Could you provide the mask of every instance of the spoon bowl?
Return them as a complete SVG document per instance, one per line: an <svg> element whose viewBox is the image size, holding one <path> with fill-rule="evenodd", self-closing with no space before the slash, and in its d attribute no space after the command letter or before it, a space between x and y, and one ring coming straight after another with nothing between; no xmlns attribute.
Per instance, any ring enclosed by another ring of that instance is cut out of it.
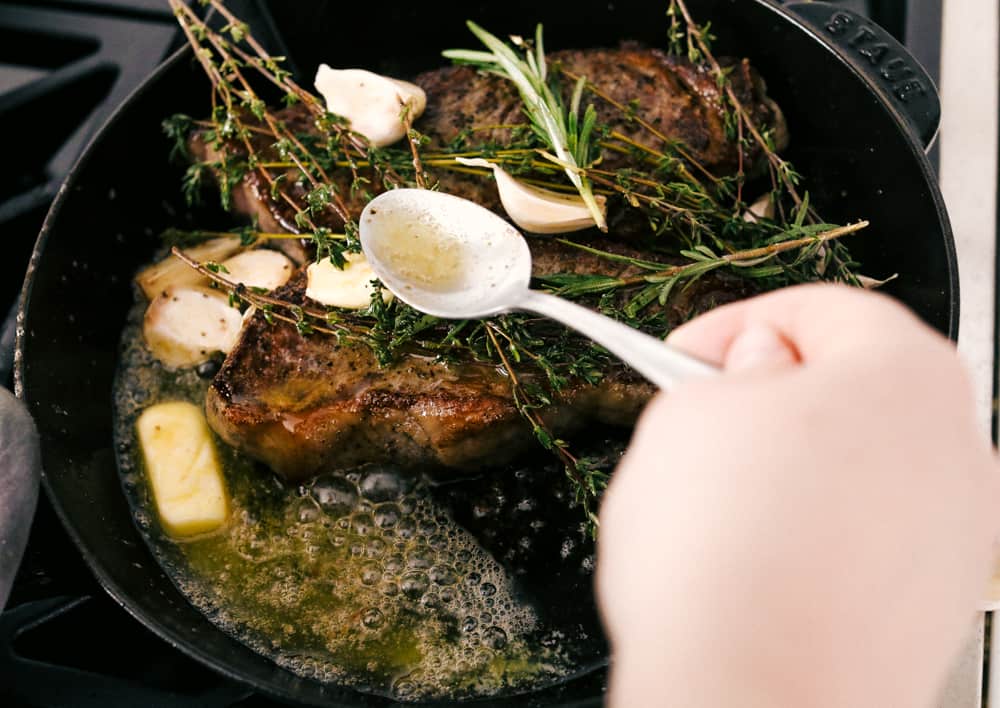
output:
<svg viewBox="0 0 1000 708"><path fill-rule="evenodd" d="M717 368L671 348L662 341L604 315L550 294L530 289L532 268L530 248L521 233L498 215L472 201L452 195L423 189L396 189L382 193L369 202L361 214L359 226L362 248L376 276L398 299L427 314L445 319L478 319L516 310L526 310L548 316L580 331L660 387L666 389L685 379L714 374Z"/></svg>
<svg viewBox="0 0 1000 708"><path fill-rule="evenodd" d="M510 311L528 290L531 276L531 253L522 234L501 217L474 202L450 194L422 189L397 189L381 193L367 204L360 217L360 237L363 250L373 270L386 287L398 298L424 313L447 319L477 319Z"/></svg>

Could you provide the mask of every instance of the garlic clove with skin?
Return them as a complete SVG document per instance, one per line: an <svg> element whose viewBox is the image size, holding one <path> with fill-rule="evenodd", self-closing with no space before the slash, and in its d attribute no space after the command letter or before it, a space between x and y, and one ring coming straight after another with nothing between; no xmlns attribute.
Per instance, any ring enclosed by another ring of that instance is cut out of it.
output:
<svg viewBox="0 0 1000 708"><path fill-rule="evenodd" d="M593 216L585 203L579 196L552 191L518 181L498 165L481 158L456 158L461 165L490 168L493 172L501 202L507 214L515 224L527 232L541 234L554 234L574 232L596 226ZM606 214L606 197L599 195L595 198L602 212Z"/></svg>
<svg viewBox="0 0 1000 708"><path fill-rule="evenodd" d="M365 136L373 146L380 147L393 144L405 136L406 130L401 117L405 105L409 104L409 120L414 120L421 115L426 107L426 94L420 87L408 82L387 77L360 69L334 69L326 64L320 64L314 82L315 89L323 96L328 111L345 118L350 122L351 129Z"/></svg>

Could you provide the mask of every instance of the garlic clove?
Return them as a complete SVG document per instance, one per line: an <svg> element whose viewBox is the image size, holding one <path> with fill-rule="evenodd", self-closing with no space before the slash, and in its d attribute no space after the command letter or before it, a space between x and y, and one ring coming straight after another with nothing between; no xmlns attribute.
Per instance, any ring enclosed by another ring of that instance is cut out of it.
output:
<svg viewBox="0 0 1000 708"><path fill-rule="evenodd" d="M501 202L507 214L516 225L528 232L542 234L568 233L594 227L596 225L590 210L579 196L552 191L518 181L498 165L482 158L458 158L457 162L467 166L486 167L493 171ZM599 195L595 198L602 212L606 214L606 197Z"/></svg>
<svg viewBox="0 0 1000 708"><path fill-rule="evenodd" d="M343 269L339 269L327 259L310 264L307 269L307 283L306 296L324 305L352 309L362 309L369 306L375 289L372 283L377 277L363 254L359 253L344 253L345 263ZM383 291L383 296L387 301L391 296L387 291Z"/></svg>
<svg viewBox="0 0 1000 708"><path fill-rule="evenodd" d="M884 279L879 279L859 274L857 277L859 284L865 289L877 289L897 279L899 274L894 274Z"/></svg>
<svg viewBox="0 0 1000 708"><path fill-rule="evenodd" d="M207 278L171 254L162 260L143 269L135 279L149 301L153 301L167 288L175 286L200 285L208 282ZM200 262L211 261L223 261L241 250L242 246L239 237L219 237L191 247L183 249L183 253L193 260Z"/></svg>
<svg viewBox="0 0 1000 708"><path fill-rule="evenodd" d="M405 127L401 119L401 113L405 104L410 104L409 117L411 121L420 116L426 107L426 94L420 87L408 82L383 76L361 69L348 69L336 70L325 64L320 64L313 85L323 97L328 111L347 119L352 129L363 135L376 147L391 145L405 136Z"/></svg>
<svg viewBox="0 0 1000 708"><path fill-rule="evenodd" d="M221 274L233 283L241 283L246 286L272 290L286 283L291 277L293 270L293 265L289 258L277 251L268 249L257 249L238 254L220 263L226 270Z"/></svg>
<svg viewBox="0 0 1000 708"><path fill-rule="evenodd" d="M748 208L743 214L743 218L745 222L755 223L762 219L773 219L775 214L775 206L771 194L767 193L759 198L752 204Z"/></svg>
<svg viewBox="0 0 1000 708"><path fill-rule="evenodd" d="M239 310L230 306L228 297L220 291L200 286L170 286L154 299L146 310L143 323L143 337L151 353L169 369L192 367L207 361L216 350L227 354L237 342L244 318Z"/></svg>

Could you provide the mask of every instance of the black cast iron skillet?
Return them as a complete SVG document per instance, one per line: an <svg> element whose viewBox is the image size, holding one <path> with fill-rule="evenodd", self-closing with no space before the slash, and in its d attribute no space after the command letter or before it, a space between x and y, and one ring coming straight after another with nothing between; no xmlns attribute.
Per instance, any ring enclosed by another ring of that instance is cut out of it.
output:
<svg viewBox="0 0 1000 708"><path fill-rule="evenodd" d="M295 677L218 630L186 601L155 562L133 523L117 474L112 439L111 386L116 367L118 340L131 299L130 277L152 254L161 228L189 224L178 195L178 169L165 163L168 149L159 127L161 119L175 112L204 115L209 101L206 83L185 50L162 66L120 109L91 144L61 190L40 234L26 279L20 310L16 384L37 422L42 441L45 489L71 536L107 591L141 622L175 647L249 687L298 704L384 706L389 701ZM749 57L767 79L771 94L785 110L792 134L789 156L808 178L807 189L826 218L837 223L869 218L873 225L864 235L852 237L851 246L872 276L901 275L887 289L943 334L956 338L959 306L955 254L946 212L924 151L937 132L938 106L935 88L916 64L885 32L856 16L820 2L782 8L766 0L688 0L695 16L711 21L718 53ZM569 2L466 3L457 15L450 4L383 2L376 13L362 3L273 3L270 9L307 81L320 60L335 66L362 66L403 76L442 64L438 52L445 47L474 46L463 20L473 18L496 33L527 33L542 20L549 48L611 45L626 37L660 46L665 38L665 2L576 0ZM598 671L557 688L495 704L526 705L599 704L605 676Z"/></svg>

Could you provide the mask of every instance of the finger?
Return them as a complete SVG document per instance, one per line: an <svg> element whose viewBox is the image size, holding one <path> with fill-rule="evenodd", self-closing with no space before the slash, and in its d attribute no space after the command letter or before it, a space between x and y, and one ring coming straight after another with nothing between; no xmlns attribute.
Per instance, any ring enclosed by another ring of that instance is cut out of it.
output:
<svg viewBox="0 0 1000 708"><path fill-rule="evenodd" d="M705 360L721 365L725 363L729 349L738 335L752 323L764 325L774 329L795 352L798 359L804 361L821 358L844 350L919 334L925 337L931 330L900 304L886 296L843 285L821 284L790 287L715 309L674 330L667 340L671 345Z"/></svg>
<svg viewBox="0 0 1000 708"><path fill-rule="evenodd" d="M740 372L777 369L793 365L799 362L797 351L773 326L759 322L750 322L734 339L727 351L724 366L727 372Z"/></svg>

